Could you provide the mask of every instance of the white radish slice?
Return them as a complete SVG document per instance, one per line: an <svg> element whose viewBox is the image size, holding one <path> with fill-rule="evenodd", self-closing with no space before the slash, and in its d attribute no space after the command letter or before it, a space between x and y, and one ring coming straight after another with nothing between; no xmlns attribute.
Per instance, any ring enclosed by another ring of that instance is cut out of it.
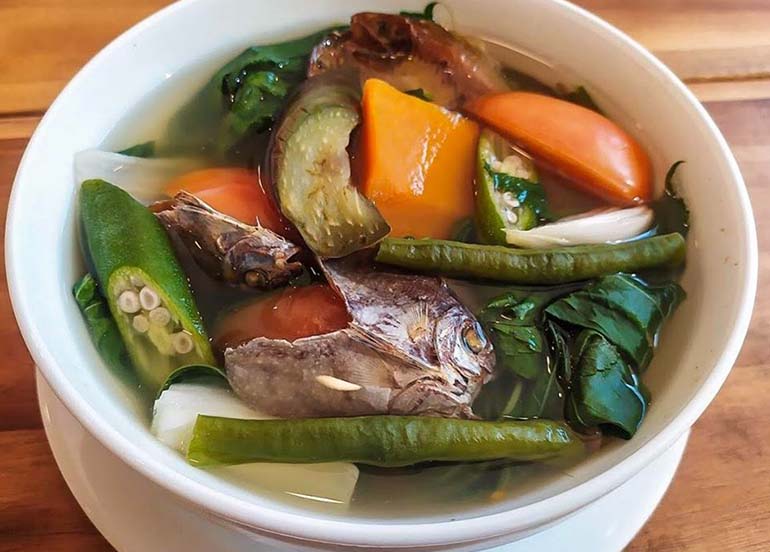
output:
<svg viewBox="0 0 770 552"><path fill-rule="evenodd" d="M358 469L353 463L337 462L333 463L313 464L258 463L210 468L206 470L246 490L262 493L269 491L290 494L297 497L345 507L349 504L359 475ZM270 417L248 407L226 387L200 383L177 383L165 390L154 404L151 431L160 441L184 454L187 450L196 418L200 414L245 419L269 419Z"/></svg>
<svg viewBox="0 0 770 552"><path fill-rule="evenodd" d="M506 230L506 243L524 248L545 248L591 244L616 243L635 238L651 227L654 217L653 210L645 205L629 208L619 208L597 209L525 231L513 229Z"/></svg>
<svg viewBox="0 0 770 552"><path fill-rule="evenodd" d="M102 179L125 190L142 203L147 204L168 198L164 190L170 179L182 173L202 167L201 161L188 158L168 158L148 159L91 149L77 153L74 158L74 171L77 184L89 179Z"/></svg>

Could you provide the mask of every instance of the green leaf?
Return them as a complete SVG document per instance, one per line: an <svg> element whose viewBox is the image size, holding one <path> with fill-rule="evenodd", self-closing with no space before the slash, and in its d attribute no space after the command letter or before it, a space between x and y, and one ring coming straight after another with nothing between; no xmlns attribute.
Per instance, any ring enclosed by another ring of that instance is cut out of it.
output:
<svg viewBox="0 0 770 552"><path fill-rule="evenodd" d="M116 152L119 154L135 157L144 158L151 158L155 156L155 141L149 141L137 144L123 150Z"/></svg>
<svg viewBox="0 0 770 552"><path fill-rule="evenodd" d="M464 243L474 243L476 239L476 233L473 218L469 217L469 218L464 219L457 224L452 235L452 240Z"/></svg>
<svg viewBox="0 0 770 552"><path fill-rule="evenodd" d="M106 301L100 294L96 279L88 272L84 277L73 286L73 295L83 317L91 339L100 356L108 366L123 375L132 374L133 368L129 355L116 324L110 312Z"/></svg>
<svg viewBox="0 0 770 552"><path fill-rule="evenodd" d="M515 408L509 410L509 416L520 418L544 418L557 420L563 418L564 406L564 392L558 380L558 371L554 366L546 365L538 375L534 382L527 386Z"/></svg>
<svg viewBox="0 0 770 552"><path fill-rule="evenodd" d="M600 333L621 350L638 370L644 370L651 360L655 337L664 321L684 297L684 290L673 281L660 286L649 286L638 280L622 273L601 278L585 288L555 302L547 307L546 312L548 316L581 328L592 329Z"/></svg>
<svg viewBox="0 0 770 552"><path fill-rule="evenodd" d="M684 161L681 160L674 163L669 169L665 178L665 191L662 197L651 204L655 214L656 226L657 233L662 234L677 232L686 237L689 230L689 210L686 205L684 199L680 197L675 189L674 179L678 168Z"/></svg>
<svg viewBox="0 0 770 552"><path fill-rule="evenodd" d="M597 331L606 337L629 357L639 368L647 365L652 355L652 348L645 331L638 326L633 320L629 319L624 311L612 309L594 300L592 296L585 292L577 292L550 305L546 311L549 316L576 326Z"/></svg>
<svg viewBox="0 0 770 552"><path fill-rule="evenodd" d="M158 390L156 399L173 384L185 382L192 382L211 381L218 384L223 383L229 386L225 372L218 367L206 364L193 364L180 367L172 372Z"/></svg>
<svg viewBox="0 0 770 552"><path fill-rule="evenodd" d="M484 165L484 169L492 180L495 191L504 193L507 192L511 194L517 199L521 206L528 209L534 219L533 224L528 226L534 226L538 223L553 220L553 217L549 210L545 193L543 186L538 182L500 172L495 172L485 160ZM519 213L520 217L527 216L520 208Z"/></svg>
<svg viewBox="0 0 770 552"><path fill-rule="evenodd" d="M637 379L614 345L599 333L587 329L578 336L573 361L575 369L571 383L572 389L568 400L567 415L570 422L585 427L610 427L625 439L629 439L635 434L646 412L647 402L639 387Z"/></svg>
<svg viewBox="0 0 770 552"><path fill-rule="evenodd" d="M562 390L557 380L557 373L550 368L550 350L543 333L543 309L555 299L581 288L583 284L545 288L510 288L508 292L491 299L478 315L479 320L492 340L496 353L496 378L494 383L484 386L473 406L475 412L482 416L493 419L505 416L522 418L535 417L560 417L563 401Z"/></svg>
<svg viewBox="0 0 770 552"><path fill-rule="evenodd" d="M327 34L344 27L334 27L294 40L275 44L251 47L222 67L202 89L174 115L167 130L168 147L174 152L205 152L218 158L230 158L254 154L250 149L243 146L263 136L271 127L290 92L304 80L311 51Z"/></svg>
<svg viewBox="0 0 770 552"><path fill-rule="evenodd" d="M585 87L581 85L576 88L572 91L565 94L563 99L576 104L601 114L604 114L590 95Z"/></svg>
<svg viewBox="0 0 770 552"><path fill-rule="evenodd" d="M417 89L412 89L404 91L404 93L418 98L428 102L433 102L433 96L422 88L415 88Z"/></svg>
<svg viewBox="0 0 770 552"><path fill-rule="evenodd" d="M427 4L423 12L418 12L400 11L399 14L403 16L426 20L433 21L434 17L434 12L435 8L438 3L434 1Z"/></svg>

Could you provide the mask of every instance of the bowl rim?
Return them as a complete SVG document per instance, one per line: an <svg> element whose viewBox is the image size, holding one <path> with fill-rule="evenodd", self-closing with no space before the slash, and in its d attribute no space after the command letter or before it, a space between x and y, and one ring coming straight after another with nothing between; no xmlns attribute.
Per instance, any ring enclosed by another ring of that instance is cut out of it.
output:
<svg viewBox="0 0 770 552"><path fill-rule="evenodd" d="M705 124L730 169L743 219L742 231L746 239L746 267L741 284L742 292L735 325L724 349L700 388L667 425L632 454L602 473L575 487L536 502L504 511L465 519L422 523L375 523L367 521L343 521L310 517L257 505L215 490L145 455L136 445L101 418L68 380L36 329L34 318L17 294L20 276L17 270L17 215L16 206L29 152L42 140L62 98L67 96L74 84L92 71L115 50L164 18L168 17L192 4L208 0L182 0L159 10L127 30L99 52L75 75L51 105L30 140L19 165L9 202L5 241L7 278L12 305L20 330L35 363L56 394L84 427L121 460L161 487L201 509L251 529L304 540L345 545L410 546L441 545L482 540L517 531L523 531L557 520L618 487L665 450L693 424L715 396L727 377L736 359L748 329L756 293L758 264L757 237L749 196L736 161L718 127L694 95L666 66L630 37L597 16L564 0L543 0L583 19L641 62L655 69L675 92L686 100Z"/></svg>

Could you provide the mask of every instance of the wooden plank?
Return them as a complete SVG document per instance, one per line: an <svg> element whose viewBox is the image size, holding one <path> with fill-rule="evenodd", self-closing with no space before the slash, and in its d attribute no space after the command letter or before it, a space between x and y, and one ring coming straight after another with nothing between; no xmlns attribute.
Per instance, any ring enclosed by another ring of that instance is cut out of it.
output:
<svg viewBox="0 0 770 552"><path fill-rule="evenodd" d="M32 134L36 128L40 120L40 115L19 115L17 116L0 116L0 141L23 139L28 139Z"/></svg>
<svg viewBox="0 0 770 552"><path fill-rule="evenodd" d="M629 548L628 552L722 551L726 550L759 551L770 550L770 462L770 426L767 422L766 397L770 387L770 294L770 160L770 101L755 102L726 102L706 105L728 139L744 174L755 211L759 237L760 259L759 287L753 318L746 341L733 372L714 402L695 426L683 461L672 485L660 506Z"/></svg>
<svg viewBox="0 0 770 552"><path fill-rule="evenodd" d="M66 83L85 62L121 32L168 3L168 0L133 0L129 2L110 2L108 6L101 0L3 0L0 4L0 104L0 113L38 112L45 110Z"/></svg>
<svg viewBox="0 0 770 552"><path fill-rule="evenodd" d="M0 431L11 429L34 428L42 427L36 402L33 374L33 364L24 344L12 313L6 280L5 263L0 266L0 341L3 347L3 359L0 365ZM0 233L3 237L0 241L0 251L4 252L5 221L11 185L27 140L0 140L0 214Z"/></svg>
<svg viewBox="0 0 770 552"><path fill-rule="evenodd" d="M696 425L681 468L662 504L629 548L631 552L656 551L770 550L770 517L766 506L770 499L770 431L764 402L770 386L770 269L770 101L718 102L707 106L735 151L748 185L758 223L760 243L760 288L751 329L735 370L714 403ZM0 5L0 101L0 129L0 210L5 213L12 178L29 134L37 124L37 114L43 111L64 83L95 52L126 27L166 2L159 0L111 3L109 7L95 0L33 0L5 0ZM46 444L35 401L32 363L16 328L10 308L3 267L0 272L0 341L4 346L4 361L0 366L0 445L4 453L0 460L0 550L98 551L111 549L86 520L61 479ZM633 35L686 78L702 100L769 99L770 3L765 0L653 0L633 2L626 0L581 0L583 4ZM50 46L30 38L45 37Z"/></svg>
<svg viewBox="0 0 770 552"><path fill-rule="evenodd" d="M132 2L113 2L107 10L101 0L33 0L6 0L0 4L0 52L0 114L44 111L62 87L89 58L126 28L166 4L168 0L140 0ZM770 74L770 3L759 0L738 0L734 2L698 0L648 0L644 2L629 2L622 0L581 0L578 2L627 32L668 63L684 80L696 82L714 79L756 79ZM770 85L740 87L741 97L770 97ZM716 92L707 90L702 99L715 99ZM726 87L720 86L719 93L724 98Z"/></svg>
<svg viewBox="0 0 770 552"><path fill-rule="evenodd" d="M35 550L58 551L100 551L113 550L95 530L72 496L60 474L48 447L43 430L0 431L0 449L3 453L0 457L0 551L24 551Z"/></svg>

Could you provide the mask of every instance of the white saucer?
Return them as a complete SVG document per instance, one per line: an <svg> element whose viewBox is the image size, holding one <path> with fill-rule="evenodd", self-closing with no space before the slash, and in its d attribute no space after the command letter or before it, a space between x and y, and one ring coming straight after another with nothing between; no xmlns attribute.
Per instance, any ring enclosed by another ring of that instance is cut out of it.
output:
<svg viewBox="0 0 770 552"><path fill-rule="evenodd" d="M95 526L119 552L147 552L156 550L166 552L255 551L255 543L248 535L220 525L135 472L88 434L57 398L39 372L37 378L38 400L47 437L58 465L72 493ZM563 522L539 533L488 552L511 552L563 550L566 542L571 552L615 552L623 549L648 519L671 482L686 446L689 431L667 451L636 476L611 493L581 510Z"/></svg>

